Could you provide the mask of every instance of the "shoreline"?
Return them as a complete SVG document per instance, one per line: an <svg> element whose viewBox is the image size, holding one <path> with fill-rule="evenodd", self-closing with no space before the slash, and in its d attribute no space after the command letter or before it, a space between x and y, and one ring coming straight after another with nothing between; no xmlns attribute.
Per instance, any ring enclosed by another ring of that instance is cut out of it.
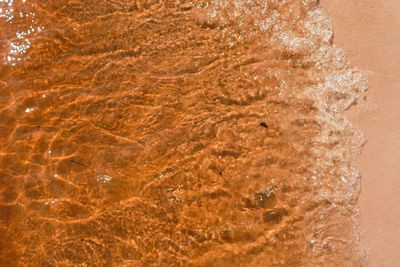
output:
<svg viewBox="0 0 400 267"><path fill-rule="evenodd" d="M366 139L361 155L357 158L358 168L361 173L361 191L358 202L360 213L361 244L367 253L369 266L398 266L400 262L400 226L397 222L400 218L400 180L397 176L400 172L400 165L397 160L400 156L400 79L396 71L400 70L400 54L396 47L400 42L400 36L395 34L400 28L400 2L396 0L383 1L373 0L355 0L351 1L341 0L322 0L320 4L328 14L332 21L334 36L334 43L345 52L352 65L361 69L367 73L369 84L367 101L351 108L347 113L349 120L361 129Z"/></svg>

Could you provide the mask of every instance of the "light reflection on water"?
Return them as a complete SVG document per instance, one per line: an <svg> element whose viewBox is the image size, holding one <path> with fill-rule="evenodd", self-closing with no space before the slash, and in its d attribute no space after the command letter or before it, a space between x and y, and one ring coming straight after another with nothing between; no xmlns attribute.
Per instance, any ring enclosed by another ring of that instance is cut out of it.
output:
<svg viewBox="0 0 400 267"><path fill-rule="evenodd" d="M0 0L0 21L4 19L5 22L4 27L8 27L12 30L16 26L15 37L7 36L8 53L4 56L3 60L14 66L20 61L24 59L28 59L30 58L25 56L28 49L31 48L31 43L30 39L34 38L35 34L42 31L44 27L39 25L34 13L29 10L32 10L31 5L24 0L22 0L21 4L15 6L13 0Z"/></svg>
<svg viewBox="0 0 400 267"><path fill-rule="evenodd" d="M8 1L0 0L1 65L0 70L0 227L3 235L0 258L2 265L14 266L18 263L45 266L306 266L358 264L360 259L357 226L358 214L354 205L359 188L359 179L353 157L360 149L362 141L360 134L342 115L342 111L364 94L365 86L362 75L347 63L342 53L331 44L332 35L329 21L313 0L201 1Z"/></svg>

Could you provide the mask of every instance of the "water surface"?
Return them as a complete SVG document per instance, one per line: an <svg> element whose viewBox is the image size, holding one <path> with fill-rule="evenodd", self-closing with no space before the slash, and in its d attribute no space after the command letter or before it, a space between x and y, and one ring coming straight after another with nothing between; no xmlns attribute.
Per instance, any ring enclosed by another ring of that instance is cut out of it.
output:
<svg viewBox="0 0 400 267"><path fill-rule="evenodd" d="M0 1L0 143L0 245L0 262L5 266L314 266L361 265L358 231L358 213L355 205L359 189L359 179L354 161L363 141L359 132L341 113L365 93L365 82L361 73L349 65L341 51L333 45L330 22L315 0L162 1L155 0L59 1L4 1Z"/></svg>

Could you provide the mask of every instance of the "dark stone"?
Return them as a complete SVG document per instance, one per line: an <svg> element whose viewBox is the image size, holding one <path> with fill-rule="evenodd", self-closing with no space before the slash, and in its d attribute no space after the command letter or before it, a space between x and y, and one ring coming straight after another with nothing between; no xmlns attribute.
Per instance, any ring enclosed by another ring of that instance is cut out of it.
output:
<svg viewBox="0 0 400 267"><path fill-rule="evenodd" d="M281 222L283 217L288 215L288 211L286 209L282 208L276 208L272 210L264 213L263 216L264 222L270 222L276 224L280 222Z"/></svg>

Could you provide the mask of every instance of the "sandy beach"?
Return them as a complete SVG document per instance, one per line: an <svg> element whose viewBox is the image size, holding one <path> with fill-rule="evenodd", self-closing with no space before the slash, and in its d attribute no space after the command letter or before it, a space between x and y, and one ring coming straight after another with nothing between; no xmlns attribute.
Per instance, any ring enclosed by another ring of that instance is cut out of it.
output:
<svg viewBox="0 0 400 267"><path fill-rule="evenodd" d="M319 0L153 1L114 0L110 1L24 1L2 0L0 4L0 249L0 266L349 266L366 266L363 255L369 253L369 266L400 266L399 188L397 160L400 146L399 129L398 55L399 1L326 0L321 3L331 19L320 9ZM349 109L352 104L365 96L367 85L362 72L369 76L370 90L367 100ZM360 130L365 133L366 145L356 164L364 140ZM359 210L361 214L362 246L359 237ZM347 52L347 60L335 45ZM360 181L357 169L362 170L361 195ZM332 18L335 46L332 41Z"/></svg>
<svg viewBox="0 0 400 267"><path fill-rule="evenodd" d="M327 11L332 20L334 35L334 43L345 51L349 59L354 65L367 72L370 85L367 102L349 110L349 117L364 133L367 140L362 153L358 160L361 173L361 193L359 197L359 204L361 216L361 241L368 254L369 266L400 266L400 226L398 222L400 218L400 182L399 178L400 168L399 160L400 142L400 88L399 72L400 68L400 54L398 48L400 41L399 31L400 27L400 1L396 0L383 1L375 0L325 0L320 3Z"/></svg>

